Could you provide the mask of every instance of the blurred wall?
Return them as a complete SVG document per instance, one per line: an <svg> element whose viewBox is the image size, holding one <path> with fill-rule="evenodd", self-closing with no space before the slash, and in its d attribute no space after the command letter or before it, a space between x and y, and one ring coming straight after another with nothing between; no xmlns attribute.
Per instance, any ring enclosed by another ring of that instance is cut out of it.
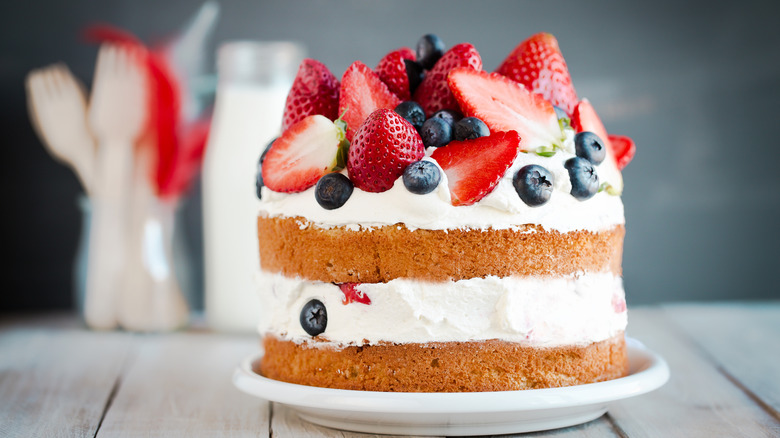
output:
<svg viewBox="0 0 780 438"><path fill-rule="evenodd" d="M251 1L224 0L216 41L235 39L294 40L306 43L310 55L326 63L338 77L355 58L373 66L387 51L404 45L413 46L421 34L436 33L450 46L468 40L481 52L486 69L493 69L516 44L538 30L557 35L579 95L592 100L611 133L631 135L639 146L636 158L624 172L627 225L624 272L629 304L692 300L780 298L776 275L780 268L780 150L777 137L780 95L780 27L776 22L780 9L769 2L655 1L651 2L509 1ZM77 202L82 192L73 174L48 156L29 127L22 81L28 70L64 60L78 76L90 84L97 47L82 43L79 32L89 23L106 22L131 30L150 43L180 27L199 5L199 1L72 0L60 1L4 2L0 8L0 106L3 210L2 245L5 262L1 263L4 284L0 310L66 308L72 305L72 267L82 220ZM185 233L196 274L192 284L195 305L200 305L202 249L199 192L197 188L183 206L181 230Z"/></svg>

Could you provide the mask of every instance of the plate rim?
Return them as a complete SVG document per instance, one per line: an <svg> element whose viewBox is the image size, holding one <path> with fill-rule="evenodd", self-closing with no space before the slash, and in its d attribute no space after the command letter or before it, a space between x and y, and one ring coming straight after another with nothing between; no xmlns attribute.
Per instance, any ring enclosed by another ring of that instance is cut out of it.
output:
<svg viewBox="0 0 780 438"><path fill-rule="evenodd" d="M283 382L267 378L254 372L251 365L262 357L262 352L254 353L243 360L233 373L233 383L240 391L271 401L295 407L324 410L335 412L398 413L407 413L411 412L424 414L505 412L543 410L606 403L643 394L655 390L667 382L669 378L669 369L665 360L636 339L626 336L626 343L630 362L635 369L627 376L607 381L566 387L507 391L447 393L389 392L350 390L317 387Z"/></svg>

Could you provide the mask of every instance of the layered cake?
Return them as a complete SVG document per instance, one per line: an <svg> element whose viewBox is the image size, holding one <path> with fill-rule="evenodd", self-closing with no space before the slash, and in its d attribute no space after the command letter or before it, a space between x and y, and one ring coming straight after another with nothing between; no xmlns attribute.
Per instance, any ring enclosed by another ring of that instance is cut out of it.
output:
<svg viewBox="0 0 780 438"><path fill-rule="evenodd" d="M265 313L260 330L264 352L258 371L268 378L311 386L370 391L444 392L521 390L583 384L622 377L628 372L624 332L627 321L621 266L624 225L621 170L634 156L634 143L627 137L608 135L590 102L578 98L555 37L539 33L520 43L493 73L484 70L478 50L466 42L447 48L434 34L422 37L414 50L405 47L384 55L374 70L357 60L338 80L321 61L304 60L287 99L282 133L261 155L257 186L262 205L257 219L261 265L258 283Z"/></svg>

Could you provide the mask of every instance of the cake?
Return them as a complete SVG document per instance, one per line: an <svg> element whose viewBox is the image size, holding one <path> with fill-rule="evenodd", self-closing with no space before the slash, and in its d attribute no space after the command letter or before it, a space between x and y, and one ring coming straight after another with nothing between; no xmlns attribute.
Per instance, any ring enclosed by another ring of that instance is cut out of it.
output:
<svg viewBox="0 0 780 438"><path fill-rule="evenodd" d="M301 64L287 100L281 135L266 148L260 159L257 185L260 207L257 222L260 257L258 285L265 313L259 328L264 353L257 369L264 377L297 384L364 391L449 392L522 390L577 385L623 377L629 369L624 335L627 317L621 269L625 224L622 200L622 170L636 150L630 138L608 134L590 102L578 98L555 38L542 32L520 43L492 74L484 70L478 51L468 42L447 49L435 34L422 37L414 50L405 47L384 55L374 70L355 60L339 81L323 63L309 58Z"/></svg>

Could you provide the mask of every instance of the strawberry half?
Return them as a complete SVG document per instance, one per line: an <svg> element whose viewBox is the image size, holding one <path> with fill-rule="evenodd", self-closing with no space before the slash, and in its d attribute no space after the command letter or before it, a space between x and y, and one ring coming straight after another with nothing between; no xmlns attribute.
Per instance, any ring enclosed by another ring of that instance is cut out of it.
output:
<svg viewBox="0 0 780 438"><path fill-rule="evenodd" d="M519 44L508 56L498 68L496 72L505 76L526 86L528 90L540 95L551 103L564 109L567 113L571 115L578 100L566 63L562 55L556 38L548 33L537 33Z"/></svg>
<svg viewBox="0 0 780 438"><path fill-rule="evenodd" d="M423 158L425 150L421 137L411 124L391 109L378 109L369 115L357 131L348 152L347 167L350 178L356 187L369 192L382 192L390 189L396 180L401 176L408 165Z"/></svg>
<svg viewBox="0 0 780 438"><path fill-rule="evenodd" d="M571 123L573 129L577 132L589 131L594 133L602 139L606 145L607 156L604 162L611 161L614 165L616 170L612 172L602 163L598 168L600 179L608 181L612 184L614 193L621 193L623 188L622 176L619 171L623 168L618 163L615 148L601 120L593 107L587 99L584 99L576 105L572 114ZM630 147L625 150L627 154Z"/></svg>
<svg viewBox="0 0 780 438"><path fill-rule="evenodd" d="M426 113L426 117L430 117L436 112L443 109L459 109L447 82L448 75L454 68L467 68L474 71L480 71L482 67L482 60L476 49L470 43L462 43L452 47L443 55L426 75L414 94L414 100L422 106Z"/></svg>
<svg viewBox="0 0 780 438"><path fill-rule="evenodd" d="M508 131L516 131L522 139L522 151L532 151L542 147L561 146L564 138L553 106L541 97L528 91L520 84L496 73L489 73L460 67L450 72L448 83L465 117L477 117L487 124L491 132Z"/></svg>
<svg viewBox="0 0 780 438"><path fill-rule="evenodd" d="M323 63L313 59L304 59L299 68L290 91L287 97L283 116L282 131L287 130L290 126L311 115L320 114L331 120L335 120L338 116L339 90L339 82Z"/></svg>
<svg viewBox="0 0 780 438"><path fill-rule="evenodd" d="M623 170L628 165L635 155L636 150L636 146L633 140L626 136L608 134L608 139L615 157L617 166L619 170Z"/></svg>
<svg viewBox="0 0 780 438"><path fill-rule="evenodd" d="M387 54L380 60L375 70L380 79L387 85L389 90L396 95L403 101L411 100L409 79L406 68L405 60L415 60L415 53L411 48L403 47Z"/></svg>
<svg viewBox="0 0 780 438"><path fill-rule="evenodd" d="M362 283L343 283L338 285L340 289L343 293L345 297L342 301L342 304L346 305L355 302L370 305L371 301L369 297L363 292L356 289Z"/></svg>
<svg viewBox="0 0 780 438"><path fill-rule="evenodd" d="M339 161L338 157L342 155L341 150L348 146L344 134L343 123L339 120L336 124L323 115L311 115L291 126L273 143L267 153L262 166L262 175L265 186L276 192L300 192L314 186L322 176L343 166Z"/></svg>
<svg viewBox="0 0 780 438"><path fill-rule="evenodd" d="M447 145L436 149L431 156L439 165L447 176L448 186L450 192L452 205L456 206L471 205L482 199L494 189L513 162L520 150L520 138L517 132L513 131L506 132L494 132L490 136L464 141L452 141Z"/></svg>
<svg viewBox="0 0 780 438"><path fill-rule="evenodd" d="M339 100L339 113L347 124L347 138L351 142L357 130L369 114L380 108L394 109L401 101L396 95L392 93L378 75L360 61L355 61L345 72L342 78Z"/></svg>

